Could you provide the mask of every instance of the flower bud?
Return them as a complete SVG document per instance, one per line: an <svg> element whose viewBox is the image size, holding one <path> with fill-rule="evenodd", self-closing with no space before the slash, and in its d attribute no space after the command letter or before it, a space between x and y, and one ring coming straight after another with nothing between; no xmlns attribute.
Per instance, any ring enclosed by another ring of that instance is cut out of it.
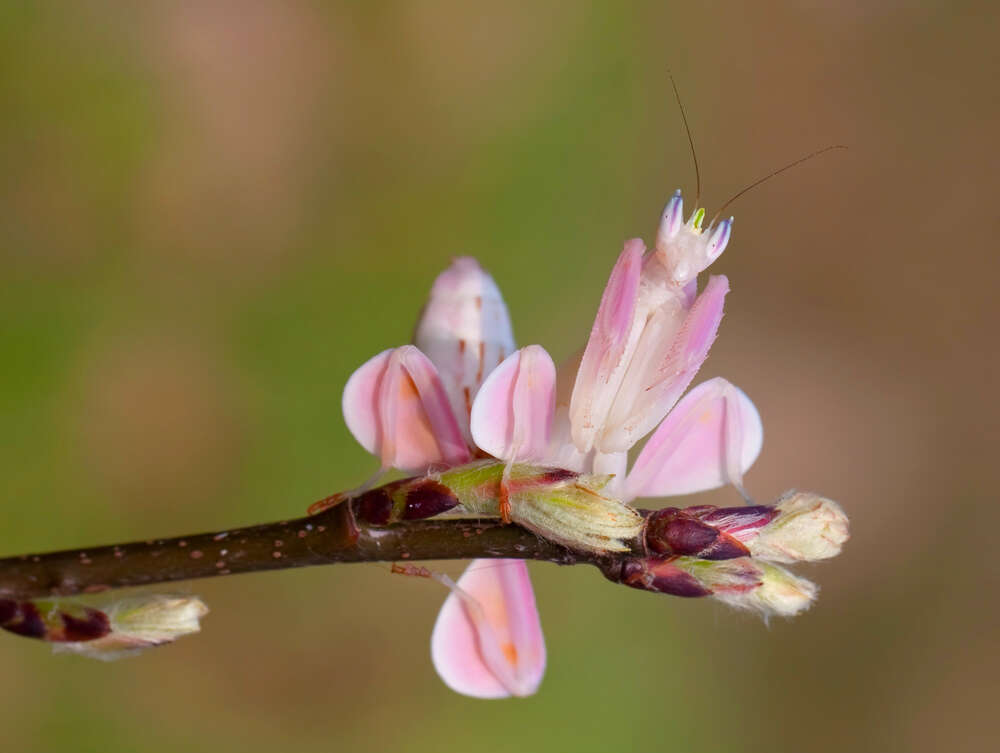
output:
<svg viewBox="0 0 1000 753"><path fill-rule="evenodd" d="M56 600L45 599L18 601L0 598L0 628L17 635L52 642L87 641L99 638L109 633L111 629L107 615L98 609L62 599Z"/></svg>
<svg viewBox="0 0 1000 753"><path fill-rule="evenodd" d="M180 637L200 631L199 619L208 613L208 608L198 597L186 595L142 594L114 602L105 609L110 625L110 632L93 640L60 643L54 648L58 652L70 652L96 659L108 661L134 655L147 648L171 643Z"/></svg>
<svg viewBox="0 0 1000 753"><path fill-rule="evenodd" d="M365 523L373 525L385 525L406 520L417 520L429 518L452 509L459 505L459 500L450 489L434 479L426 477L416 477L399 480L364 492L353 501L358 519Z"/></svg>
<svg viewBox="0 0 1000 753"><path fill-rule="evenodd" d="M621 583L634 588L683 597L697 597L709 595L713 593L698 581L695 577L676 566L670 558L636 558L626 561L623 565L621 576Z"/></svg>
<svg viewBox="0 0 1000 753"><path fill-rule="evenodd" d="M788 617L795 616L809 607L818 595L818 587L810 581L799 577L780 567L767 562L747 559L728 561L724 563L710 563L716 565L744 564L756 570L759 583L753 588L734 588L718 587L713 590L713 596L733 607L756 611L766 619L773 615Z"/></svg>
<svg viewBox="0 0 1000 753"><path fill-rule="evenodd" d="M693 577L717 599L733 607L757 611L766 619L772 615L793 616L809 607L816 596L818 589L812 582L798 577L778 566L749 558L745 558L714 562L686 557L679 557L673 561L676 566Z"/></svg>
<svg viewBox="0 0 1000 753"><path fill-rule="evenodd" d="M733 607L754 610L766 619L772 615L793 616L809 607L817 593L817 587L809 581L798 577L775 565L746 557L720 561L713 561L684 556L663 558L652 557L628 559L616 579L628 586L650 591L685 597L711 596Z"/></svg>
<svg viewBox="0 0 1000 753"><path fill-rule="evenodd" d="M629 506L601 493L610 477L605 475L585 475L562 469L515 463L510 465L505 484L510 504L511 520L545 539L568 547L597 553L629 551L641 533L644 521L641 515ZM465 511L477 515L499 517L500 484L507 464L494 461L481 461L442 472L435 478L455 494Z"/></svg>
<svg viewBox="0 0 1000 753"><path fill-rule="evenodd" d="M713 561L683 556L672 559L673 564L679 569L692 577L698 584L712 595L724 601L732 598L743 597L762 585L763 577L762 570L758 563L747 557L718 561Z"/></svg>
<svg viewBox="0 0 1000 753"><path fill-rule="evenodd" d="M686 510L675 508L665 508L651 513L646 521L645 540L648 551L661 555L684 555L710 560L722 560L748 556L751 552L741 541L721 528L699 519L698 512L705 508L693 508ZM769 519L772 515L770 509L755 507L735 509L753 511L745 517L756 520Z"/></svg>
<svg viewBox="0 0 1000 753"><path fill-rule="evenodd" d="M788 563L799 561L812 561L830 558L839 554L843 544L849 537L848 519L842 508L835 502L812 493L792 491L785 494L773 507L778 514L747 543L753 557L779 562Z"/></svg>
<svg viewBox="0 0 1000 753"><path fill-rule="evenodd" d="M788 492L773 506L753 505L725 508L704 505L681 509L667 508L653 512L648 517L644 537L647 550L658 555L686 555L713 560L718 560L749 555L764 560L786 563L820 560L836 556L849 536L847 516L837 503L814 494L803 492Z"/></svg>
<svg viewBox="0 0 1000 753"><path fill-rule="evenodd" d="M548 540L572 548L578 548L598 553L628 551L641 532L644 520L636 511L617 500L605 496L598 491L608 481L609 476L581 476L574 482L525 489L510 495L512 520Z"/></svg>

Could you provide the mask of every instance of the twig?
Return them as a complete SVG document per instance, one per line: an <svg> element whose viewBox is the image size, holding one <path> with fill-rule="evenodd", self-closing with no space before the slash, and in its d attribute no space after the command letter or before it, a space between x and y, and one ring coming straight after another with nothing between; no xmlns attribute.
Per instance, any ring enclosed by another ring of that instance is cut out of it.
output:
<svg viewBox="0 0 1000 753"><path fill-rule="evenodd" d="M506 525L497 520L435 519L399 522L379 527L358 521L355 502L346 502L309 517L230 530L0 559L0 598L27 599L48 596L64 596L193 579L351 562L378 562L490 558L510 558L546 561L562 565L593 564L612 580L619 581L623 560L640 553L637 541L632 552L613 556L573 550L550 542L516 525Z"/></svg>

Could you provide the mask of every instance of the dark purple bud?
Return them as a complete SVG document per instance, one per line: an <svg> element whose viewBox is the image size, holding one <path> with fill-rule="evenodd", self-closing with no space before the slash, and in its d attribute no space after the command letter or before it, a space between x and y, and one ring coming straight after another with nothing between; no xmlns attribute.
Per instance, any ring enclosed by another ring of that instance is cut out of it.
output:
<svg viewBox="0 0 1000 753"><path fill-rule="evenodd" d="M406 478L368 491L361 495L354 501L356 516L361 522L373 525L386 525L403 520L419 520L429 518L452 509L460 504L459 500L450 488L435 480L428 478Z"/></svg>
<svg viewBox="0 0 1000 753"><path fill-rule="evenodd" d="M434 480L427 479L418 482L410 487L406 493L404 509L401 518L405 520L416 520L429 518L454 508L460 504L459 499L448 487Z"/></svg>
<svg viewBox="0 0 1000 753"><path fill-rule="evenodd" d="M77 617L60 611L60 616L63 623L63 630L61 636L51 638L55 640L74 642L93 640L105 636L111 632L110 622L106 614L99 610L91 608L84 608L84 617Z"/></svg>
<svg viewBox="0 0 1000 753"><path fill-rule="evenodd" d="M386 525L391 522L394 503L390 495L385 488L381 487L365 492L355 501L357 518L364 523L372 525Z"/></svg>
<svg viewBox="0 0 1000 753"><path fill-rule="evenodd" d="M699 597L713 593L701 584L692 576L673 565L669 559L651 558L632 559L625 562L622 569L621 582L633 588L683 597Z"/></svg>
<svg viewBox="0 0 1000 753"><path fill-rule="evenodd" d="M647 520L645 536L647 549L655 554L692 556L712 560L721 560L747 556L750 552L741 542L718 528L700 520L688 511L675 508L666 508L651 514Z"/></svg>
<svg viewBox="0 0 1000 753"><path fill-rule="evenodd" d="M1 626L14 618L18 612L17 602L9 599L0 599L0 626Z"/></svg>
<svg viewBox="0 0 1000 753"><path fill-rule="evenodd" d="M46 634L46 627L36 606L30 601L15 603L15 612L11 619L3 623L2 628L12 633L26 637L37 638L44 638Z"/></svg>

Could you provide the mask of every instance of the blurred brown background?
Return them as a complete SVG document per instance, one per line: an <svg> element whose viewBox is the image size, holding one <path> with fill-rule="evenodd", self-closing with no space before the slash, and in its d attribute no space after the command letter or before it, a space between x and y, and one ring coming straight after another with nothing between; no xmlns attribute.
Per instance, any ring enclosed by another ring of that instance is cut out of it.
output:
<svg viewBox="0 0 1000 753"><path fill-rule="evenodd" d="M198 638L110 666L50 655L48 647L0 634L3 749L26 751L505 751L570 750L988 751L996 749L997 664L997 397L998 66L996 5L935 2L593 3L314 3L285 0L136 4L96 2L0 6L0 473L6 513L0 539L3 554L188 532L299 515L312 500L365 479L375 465L352 441L339 415L340 392L350 371L375 352L407 340L432 278L456 254L476 254L505 290L520 343L543 342L559 359L583 343L606 276L626 237L652 238L662 204L678 186L693 200L694 174L666 70L674 70L692 124L709 212L746 183L800 155L834 142L851 145L775 179L736 202L733 242L713 270L732 280L727 319L702 377L724 375L746 389L762 411L768 438L747 484L763 500L794 485L838 498L852 516L853 538L841 558L805 570L824 587L818 604L801 618L765 625L711 602L662 598L610 586L590 569L532 565L551 661L541 692L531 700L485 703L450 694L429 666L429 633L444 590L370 564L190 583L214 608ZM732 491L698 499L732 504Z"/></svg>

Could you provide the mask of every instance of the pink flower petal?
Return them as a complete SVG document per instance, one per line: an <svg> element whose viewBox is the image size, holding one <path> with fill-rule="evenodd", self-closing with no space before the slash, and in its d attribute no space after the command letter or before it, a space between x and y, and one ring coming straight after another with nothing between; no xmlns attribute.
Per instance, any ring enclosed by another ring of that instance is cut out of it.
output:
<svg viewBox="0 0 1000 753"><path fill-rule="evenodd" d="M574 444L581 453L589 451L611 407L641 328L635 318L644 247L640 239L628 240L608 280L576 378L570 403L570 416Z"/></svg>
<svg viewBox="0 0 1000 753"><path fill-rule="evenodd" d="M467 440L471 443L468 422L472 402L484 379L500 362L516 349L507 307L495 282L473 257L458 257L436 279L415 331L414 342L437 368L454 413Z"/></svg>
<svg viewBox="0 0 1000 753"><path fill-rule="evenodd" d="M431 641L432 661L442 680L457 693L480 698L496 698L532 695L540 685L546 665L545 645L527 567L522 560L475 560L468 566L442 607L433 631Z"/></svg>
<svg viewBox="0 0 1000 753"><path fill-rule="evenodd" d="M504 360L486 379L473 404L471 415L471 431L477 446L496 457L511 460L544 460L548 454L550 433L555 405L556 369L551 357L540 345L530 345L518 351Z"/></svg>
<svg viewBox="0 0 1000 753"><path fill-rule="evenodd" d="M742 491L742 476L760 454L763 438L763 428L759 414L750 399L739 389L724 379L715 378L696 386L676 405L652 435L635 462L625 482L625 499L686 494L712 489L732 482Z"/></svg>
<svg viewBox="0 0 1000 753"><path fill-rule="evenodd" d="M627 450L648 433L660 422L688 386L704 361L715 338L722 318L724 302L729 286L726 276L712 276L677 330L674 311L667 308L660 309L648 320L605 423L603 431L594 444L602 452L618 452Z"/></svg>
<svg viewBox="0 0 1000 753"><path fill-rule="evenodd" d="M436 464L454 465L466 462L472 458L452 412L442 385L433 364L414 346L404 346L382 352L361 366L349 379L343 395L343 411L348 428L363 447L380 457L383 468L394 467L410 471L419 471Z"/></svg>

